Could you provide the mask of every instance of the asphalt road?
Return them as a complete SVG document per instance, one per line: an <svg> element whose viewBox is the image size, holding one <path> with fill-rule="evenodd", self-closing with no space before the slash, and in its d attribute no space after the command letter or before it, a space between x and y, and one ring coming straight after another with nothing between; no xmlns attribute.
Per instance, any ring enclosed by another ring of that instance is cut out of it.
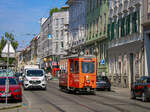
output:
<svg viewBox="0 0 150 112"><path fill-rule="evenodd" d="M150 102L145 103L141 101L141 99L136 100L132 100L128 97L121 94L119 94L114 91L109 92L105 91L98 91L97 90L96 95L79 94L75 95L73 94L69 94L65 92L60 91L58 87L58 83L55 79L55 81L49 81L47 90L46 91L42 90L33 90L23 91L24 96L23 107L16 109L2 111L2 109L0 112L149 112L150 108Z"/></svg>

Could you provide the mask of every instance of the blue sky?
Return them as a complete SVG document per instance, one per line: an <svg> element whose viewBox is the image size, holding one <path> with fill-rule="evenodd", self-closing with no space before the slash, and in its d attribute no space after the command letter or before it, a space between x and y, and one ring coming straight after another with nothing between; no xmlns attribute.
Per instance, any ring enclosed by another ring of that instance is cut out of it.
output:
<svg viewBox="0 0 150 112"><path fill-rule="evenodd" d="M32 34L36 34L40 32L40 26L39 22L41 17L48 17L49 13L49 9L57 7L60 8L60 7L65 5L66 0L0 0L0 35L3 35L5 31L6 32L13 33L15 36L15 38L19 43L20 44L19 49L21 49L27 45L33 37L34 36L30 36L24 35L28 33Z"/></svg>

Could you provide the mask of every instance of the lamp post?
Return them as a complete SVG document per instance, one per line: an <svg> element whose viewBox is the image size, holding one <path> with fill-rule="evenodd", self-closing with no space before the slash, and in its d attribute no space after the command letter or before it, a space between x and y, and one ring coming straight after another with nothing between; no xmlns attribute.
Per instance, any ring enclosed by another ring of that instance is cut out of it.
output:
<svg viewBox="0 0 150 112"><path fill-rule="evenodd" d="M96 76L97 74L97 70L98 66L97 68L98 63L97 65L97 59L98 51L97 42L95 42L95 46L94 53L96 56Z"/></svg>

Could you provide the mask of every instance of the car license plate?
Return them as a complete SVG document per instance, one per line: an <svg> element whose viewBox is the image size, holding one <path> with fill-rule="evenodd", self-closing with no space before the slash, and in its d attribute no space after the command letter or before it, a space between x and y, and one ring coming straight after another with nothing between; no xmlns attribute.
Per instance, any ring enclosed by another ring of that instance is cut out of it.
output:
<svg viewBox="0 0 150 112"><path fill-rule="evenodd" d="M1 94L1 97L6 97L6 94ZM11 94L7 94L7 97L11 96Z"/></svg>

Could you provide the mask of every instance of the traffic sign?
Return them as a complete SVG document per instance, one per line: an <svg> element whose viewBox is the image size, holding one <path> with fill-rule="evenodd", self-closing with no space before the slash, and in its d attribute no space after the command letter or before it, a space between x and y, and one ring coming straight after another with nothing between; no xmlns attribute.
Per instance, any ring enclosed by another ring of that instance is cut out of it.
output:
<svg viewBox="0 0 150 112"><path fill-rule="evenodd" d="M15 51L10 42L7 42L2 51L1 56L3 57L7 57L8 55L9 54L9 57L15 57ZM9 53L8 53L8 52L9 52Z"/></svg>
<svg viewBox="0 0 150 112"><path fill-rule="evenodd" d="M100 64L103 65L105 64L105 62L102 58L102 60L100 60Z"/></svg>

